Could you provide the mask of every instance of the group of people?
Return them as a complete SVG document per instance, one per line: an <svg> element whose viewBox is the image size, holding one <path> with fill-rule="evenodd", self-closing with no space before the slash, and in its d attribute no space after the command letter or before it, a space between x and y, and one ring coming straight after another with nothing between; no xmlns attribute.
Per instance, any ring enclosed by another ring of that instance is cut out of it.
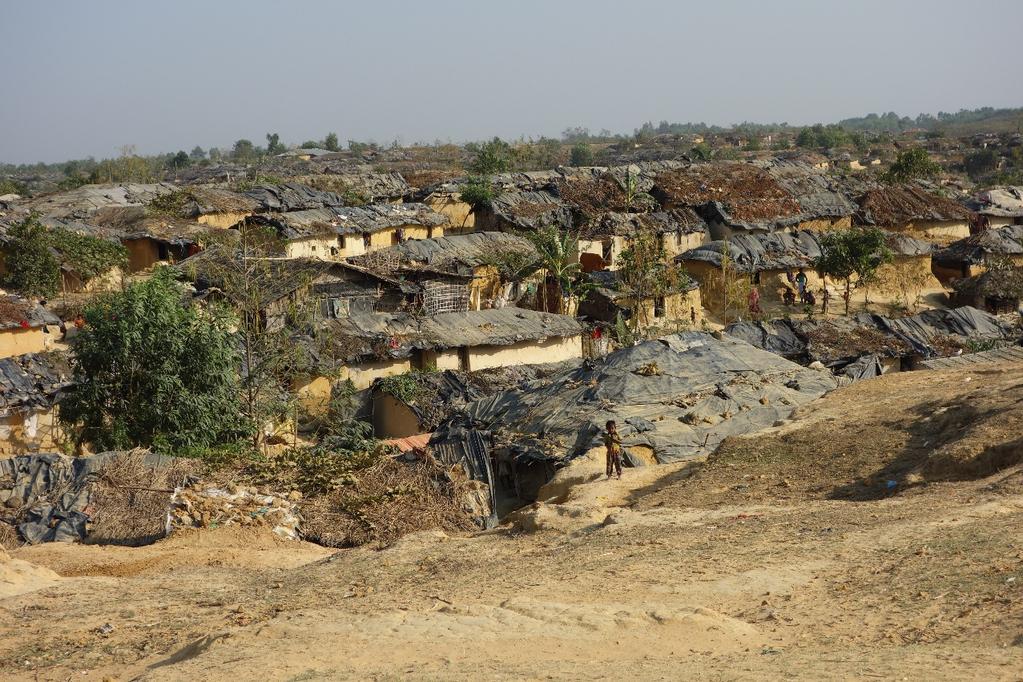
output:
<svg viewBox="0 0 1023 682"><path fill-rule="evenodd" d="M818 297L808 288L808 278L803 267L795 275L791 272L786 273L786 278L789 284L782 293L782 298L785 305L790 306L796 305L797 301L804 306L816 306ZM761 297L758 285L754 284L749 293L749 311L752 316L757 317L763 313L760 303ZM827 315L831 295L826 286L822 286L820 291L822 299L822 313Z"/></svg>

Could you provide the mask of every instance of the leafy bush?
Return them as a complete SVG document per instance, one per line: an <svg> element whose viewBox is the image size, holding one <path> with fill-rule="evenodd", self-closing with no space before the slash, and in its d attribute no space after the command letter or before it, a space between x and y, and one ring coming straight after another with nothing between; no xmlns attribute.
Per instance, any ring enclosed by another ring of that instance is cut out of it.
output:
<svg viewBox="0 0 1023 682"><path fill-rule="evenodd" d="M467 183L463 188L460 194L460 200L470 205L474 211L484 208L489 208L494 198L494 191L489 177L485 176L470 176Z"/></svg>
<svg viewBox="0 0 1023 682"><path fill-rule="evenodd" d="M52 296L59 290L61 283L61 264L66 265L85 282L127 262L127 251L120 243L101 239L73 232L64 228L48 229L33 215L9 228L6 263L7 273L3 280L5 286L29 296L44 297Z"/></svg>
<svg viewBox="0 0 1023 682"><path fill-rule="evenodd" d="M160 270L149 280L132 285L123 292L103 296L85 310L85 327L71 342L74 387L61 403L60 419L76 436L76 443L90 442L98 449L125 449L140 446L170 453L185 448L201 448L235 440L245 430L239 411L238 353L226 320L212 311L202 311L182 304L182 290L169 270Z"/></svg>
<svg viewBox="0 0 1023 682"><path fill-rule="evenodd" d="M69 266L82 280L87 281L108 272L113 268L123 266L127 263L128 253L125 247L120 243L77 233L63 228L55 228L47 232L47 239L50 246L61 254L64 264Z"/></svg>
<svg viewBox="0 0 1023 682"><path fill-rule="evenodd" d="M475 155L467 168L471 172L478 175L489 175L509 171L511 166L512 150L510 145L497 137L490 141L483 143L473 143L466 145L466 149Z"/></svg>
<svg viewBox="0 0 1023 682"><path fill-rule="evenodd" d="M60 270L59 263L50 248L46 229L35 216L31 216L14 225L8 231L7 255L5 261L6 273L3 279L4 285L25 295L39 297L49 297L56 293L60 286Z"/></svg>
<svg viewBox="0 0 1023 682"><path fill-rule="evenodd" d="M592 166L594 161L594 157L592 149L589 145L581 142L574 145L571 149L570 164L573 166Z"/></svg>
<svg viewBox="0 0 1023 682"><path fill-rule="evenodd" d="M17 180L9 178L4 179L0 179L0 196L8 194L16 194L22 196L28 195L27 185Z"/></svg>
<svg viewBox="0 0 1023 682"><path fill-rule="evenodd" d="M884 175L884 179L890 182L908 182L915 179L932 177L940 173L940 166L935 162L931 160L926 150L919 148L914 148L900 153L896 160Z"/></svg>

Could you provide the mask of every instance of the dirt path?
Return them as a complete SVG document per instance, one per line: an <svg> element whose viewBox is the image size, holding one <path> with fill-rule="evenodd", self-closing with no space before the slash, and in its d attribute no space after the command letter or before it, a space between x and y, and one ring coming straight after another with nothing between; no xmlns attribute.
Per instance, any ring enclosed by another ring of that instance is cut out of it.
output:
<svg viewBox="0 0 1023 682"><path fill-rule="evenodd" d="M517 527L457 538L429 532L407 537L385 550L358 549L331 554L319 547L221 531L172 538L148 548L50 546L16 550L15 557L54 569L65 577L49 587L0 601L0 669L5 679L46 680L317 679L608 679L1019 679L1023 673L1023 488L1018 468L980 479L930 483L874 498L832 499L826 494L876 466L874 459L830 469L826 462L801 464L805 482L779 486L794 458L772 461L760 470L734 454L697 470L683 466L627 470L622 482L603 480L596 462L581 462L549 486L550 502L518 514ZM842 403L822 401L804 416L806 426L839 447L846 431L833 417L842 405L864 410L859 424L879 437L915 394L920 403L969 391L964 376L919 372L856 385ZM795 450L806 438L796 422L745 446L785 437ZM1023 374L997 375L1007 400ZM996 437L982 428L976 439Z"/></svg>

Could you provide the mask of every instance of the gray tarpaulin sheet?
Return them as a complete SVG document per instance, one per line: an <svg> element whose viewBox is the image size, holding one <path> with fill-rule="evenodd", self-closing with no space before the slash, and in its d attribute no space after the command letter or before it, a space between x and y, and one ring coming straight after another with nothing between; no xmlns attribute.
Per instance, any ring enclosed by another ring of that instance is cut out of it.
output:
<svg viewBox="0 0 1023 682"><path fill-rule="evenodd" d="M709 453L727 436L751 433L789 416L797 406L809 402L840 384L829 372L808 369L726 335L719 339L704 332L685 332L623 349L527 389L504 392L468 405L465 410L479 428L521 435L520 442L539 441L556 444L554 451L530 453L534 456L565 461L599 445L605 421L616 420L625 446L650 446L658 462L678 461Z"/></svg>
<svg viewBox="0 0 1023 682"><path fill-rule="evenodd" d="M5 521L14 523L25 540L33 544L44 542L83 540L86 536L91 492L89 485L109 458L118 453L111 452L80 458L73 458L58 454L23 455L0 461L0 505L13 512ZM168 460L157 455L147 455L146 463L157 466Z"/></svg>

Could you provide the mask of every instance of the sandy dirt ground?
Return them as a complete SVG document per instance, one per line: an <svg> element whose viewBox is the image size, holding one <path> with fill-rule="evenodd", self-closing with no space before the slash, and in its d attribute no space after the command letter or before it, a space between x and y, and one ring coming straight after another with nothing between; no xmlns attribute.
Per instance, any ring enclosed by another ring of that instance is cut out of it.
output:
<svg viewBox="0 0 1023 682"><path fill-rule="evenodd" d="M1023 479L1018 463L1023 408L1023 366L898 374L852 385L805 407L792 420L753 437L727 441L708 462L627 469L622 481L604 481L600 462L583 460L566 469L545 489L545 502L517 512L501 529L458 537L432 531L408 536L387 549L332 550L229 528L177 535L145 548L50 545L12 550L22 574L0 573L0 677L13 680L124 680L546 679L735 680L772 679L940 679L1017 680L1023 678Z"/></svg>

